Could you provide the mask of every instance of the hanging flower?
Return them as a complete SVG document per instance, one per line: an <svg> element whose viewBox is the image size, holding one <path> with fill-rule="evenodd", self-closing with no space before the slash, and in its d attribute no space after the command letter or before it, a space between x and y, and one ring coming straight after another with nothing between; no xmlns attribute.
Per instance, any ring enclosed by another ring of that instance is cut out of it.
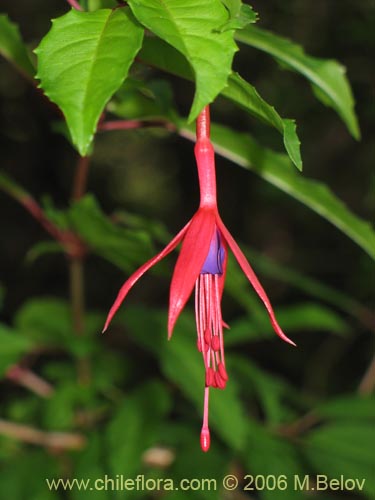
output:
<svg viewBox="0 0 375 500"><path fill-rule="evenodd" d="M202 353L205 369L205 386L203 423L201 433L201 446L204 451L208 451L210 444L210 434L208 424L208 407L210 387L224 389L228 378L225 366L223 330L224 323L221 312L221 300L225 279L227 259L227 247L229 246L246 276L267 309L273 328L279 337L290 344L295 345L283 332L277 322L270 302L263 288L243 253L221 220L217 207L215 163L213 146L210 141L210 125L209 108L207 105L197 119L197 139L195 148L200 190L200 205L194 216L161 252L144 264L125 282L109 312L103 332L107 329L113 317L131 288L145 272L175 249L181 241L182 245L173 274L170 289L168 321L168 339L171 338L176 321L186 304L195 286L195 307L197 334L197 348Z"/></svg>

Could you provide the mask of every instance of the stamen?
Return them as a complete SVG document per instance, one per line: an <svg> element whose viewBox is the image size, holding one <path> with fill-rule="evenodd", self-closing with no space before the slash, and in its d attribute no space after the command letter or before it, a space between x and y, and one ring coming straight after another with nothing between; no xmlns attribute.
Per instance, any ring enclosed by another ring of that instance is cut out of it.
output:
<svg viewBox="0 0 375 500"><path fill-rule="evenodd" d="M206 387L205 390L204 399L203 422L202 428L201 430L200 441L201 447L204 452L208 451L210 447L210 433L208 425L208 416L209 394L209 387Z"/></svg>
<svg viewBox="0 0 375 500"><path fill-rule="evenodd" d="M209 396L209 388L215 388L224 389L228 378L225 368L223 333L223 323L221 311L221 297L220 292L219 279L223 272L223 265L225 257L225 249L221 243L221 237L219 232L216 228L211 244L208 256L196 281L195 299L197 332L197 338L198 350L202 353L205 369L205 385L204 408L203 423L201 433L201 446L203 451L208 451L210 444L210 434L208 426Z"/></svg>

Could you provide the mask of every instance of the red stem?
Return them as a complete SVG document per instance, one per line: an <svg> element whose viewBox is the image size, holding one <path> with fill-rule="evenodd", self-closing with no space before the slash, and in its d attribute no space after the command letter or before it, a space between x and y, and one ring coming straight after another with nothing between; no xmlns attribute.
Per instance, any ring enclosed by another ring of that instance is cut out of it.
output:
<svg viewBox="0 0 375 500"><path fill-rule="evenodd" d="M199 115L196 122L196 138L195 153L197 165L200 189L200 207L217 208L216 185L215 160L213 147L210 140L210 121L209 106L206 106Z"/></svg>
<svg viewBox="0 0 375 500"><path fill-rule="evenodd" d="M83 11L83 9L79 3L75 0L67 0L68 3L75 9L81 11Z"/></svg>
<svg viewBox="0 0 375 500"><path fill-rule="evenodd" d="M202 111L198 117L196 123L196 130L197 140L200 140L204 138L210 139L210 113L209 106L206 106Z"/></svg>
<svg viewBox="0 0 375 500"><path fill-rule="evenodd" d="M175 131L176 129L175 125L167 121L161 120L150 121L132 120L114 120L112 121L105 121L99 124L98 130L103 131L126 130L142 128L149 127L162 126L168 130Z"/></svg>
<svg viewBox="0 0 375 500"><path fill-rule="evenodd" d="M86 190L88 172L89 168L89 164L90 158L87 156L83 157L80 157L77 164L76 171L76 175L74 180L73 187L72 200L79 200L84 194Z"/></svg>

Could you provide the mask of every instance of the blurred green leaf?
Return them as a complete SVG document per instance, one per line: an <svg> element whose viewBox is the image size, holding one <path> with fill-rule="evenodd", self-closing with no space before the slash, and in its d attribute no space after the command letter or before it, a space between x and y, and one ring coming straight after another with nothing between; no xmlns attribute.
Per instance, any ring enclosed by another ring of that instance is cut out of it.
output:
<svg viewBox="0 0 375 500"><path fill-rule="evenodd" d="M329 221L355 242L373 258L375 258L375 233L371 225L354 214L333 193L326 185L317 181L303 177L292 169L289 160L285 155L260 147L249 135L236 132L222 126L214 125L212 129L212 137L217 153L245 168L253 171L272 184L300 201ZM185 137L193 140L193 132L185 126L180 133Z"/></svg>
<svg viewBox="0 0 375 500"><path fill-rule="evenodd" d="M31 500L58 500L60 497L59 492L49 491L44 478L60 477L61 473L58 468L57 461L52 459L45 451L30 449L21 449L13 458L2 464L0 471L0 498L10 498L16 500L26 499Z"/></svg>
<svg viewBox="0 0 375 500"><path fill-rule="evenodd" d="M29 197L29 194L20 186L9 176L4 172L0 171L0 188L10 196L16 200L21 202L23 198Z"/></svg>
<svg viewBox="0 0 375 500"><path fill-rule="evenodd" d="M18 26L9 19L7 15L3 14L0 14L0 54L6 58L25 74L30 77L34 77L35 70L31 61L26 47L23 42Z"/></svg>
<svg viewBox="0 0 375 500"><path fill-rule="evenodd" d="M349 83L345 75L345 68L335 60L320 59L306 55L301 47L287 39L255 26L249 26L242 30L236 33L236 40L261 50L273 56L276 60L280 60L283 64L303 75L325 95L323 103L328 104L336 111L345 123L353 136L359 140L360 132L356 116L354 110L354 101Z"/></svg>
<svg viewBox="0 0 375 500"><path fill-rule="evenodd" d="M60 253L64 253L64 249L62 245L56 242L52 241L43 241L36 243L33 247L29 249L26 255L26 262L31 263L41 257L49 254Z"/></svg>
<svg viewBox="0 0 375 500"><path fill-rule="evenodd" d="M237 354L233 355L230 354L226 356L227 362L231 372L240 380L243 388L250 389L255 393L256 397L260 402L262 410L265 416L267 424L274 426L291 419L291 414L287 406L286 401L289 396L298 394L301 399L300 393L284 380L280 377L263 370L250 360Z"/></svg>
<svg viewBox="0 0 375 500"><path fill-rule="evenodd" d="M264 275L291 285L295 288L303 291L310 296L315 297L336 306L346 313L356 316L363 314L363 306L344 293L300 272L290 268L283 264L280 264L263 254L252 249L247 248L242 245L241 246L245 254L254 265L254 267Z"/></svg>
<svg viewBox="0 0 375 500"><path fill-rule="evenodd" d="M303 494L291 487L290 483L294 475L302 475L303 471L300 457L296 448L289 442L270 433L263 427L254 421L249 420L248 431L245 448L248 452L244 455L244 459L248 473L252 475L260 475L264 477L272 475L279 479L282 476L286 476L288 488L284 490L277 488L274 490L266 488L259 493L262 500L301 500Z"/></svg>
<svg viewBox="0 0 375 500"><path fill-rule="evenodd" d="M127 76L129 68L142 44L143 30L134 21L128 8L114 10L104 9L93 12L80 12L73 9L66 14L55 20L51 29L35 51L38 56L38 71L37 78L41 81L40 85L48 97L61 108L67 121L74 143L82 156L87 155L100 116L107 102Z"/></svg>
<svg viewBox="0 0 375 500"><path fill-rule="evenodd" d="M219 32L219 28L227 21L227 12L220 0L207 0L203 3L196 0L164 0L160 2L156 0L129 0L129 4L135 16L142 24L185 56L195 73L196 91L188 120L192 121L196 118L203 107L212 102L225 86L231 70L233 57L237 47L233 40L234 30ZM191 14L199 11L199 16Z"/></svg>
<svg viewBox="0 0 375 500"><path fill-rule="evenodd" d="M24 338L16 329L12 329L0 323L0 377L2 377L11 366L16 363L29 351L36 345L32 340Z"/></svg>
<svg viewBox="0 0 375 500"><path fill-rule="evenodd" d="M173 106L173 98L172 89L168 81L160 80L155 80L148 82L140 81L128 78L108 105L108 111L126 119L160 120L168 120L174 122L176 121L176 112Z"/></svg>
<svg viewBox="0 0 375 500"><path fill-rule="evenodd" d="M26 302L18 311L15 317L14 323L16 328L22 333L23 337L41 345L50 345L65 348L74 354L79 357L86 354L91 351L95 346L89 339L94 335L98 335L102 327L104 315L97 313L88 313L85 318L85 330L83 335L78 337L74 332L72 321L72 315L70 305L62 300L47 297L32 299Z"/></svg>
<svg viewBox="0 0 375 500"><path fill-rule="evenodd" d="M104 479L108 472L106 469L106 451L103 440L103 436L98 432L90 434L87 447L77 456L75 458L73 477L85 479L90 479L92 482L98 479ZM73 488L69 494L69 500L88 500L93 498L96 500L111 500L113 496L111 491L103 489L94 492L89 489L83 489Z"/></svg>
<svg viewBox="0 0 375 500"><path fill-rule="evenodd" d="M54 392L51 397L45 400L43 406L43 425L46 429L62 431L62 430L71 430L75 425L76 410L86 405L88 396L90 399L92 395L90 388L77 384L76 380L63 380L61 385L55 388Z"/></svg>
<svg viewBox="0 0 375 500"><path fill-rule="evenodd" d="M349 394L336 399L332 399L320 405L316 409L316 413L324 418L342 420L364 419L369 420L375 420L375 399L372 397L361 397Z"/></svg>
<svg viewBox="0 0 375 500"><path fill-rule="evenodd" d="M338 478L342 475L348 478L365 479L363 490L367 497L371 499L375 498L375 477L373 473L374 468L375 428L371 423L357 422L352 421L345 423L330 423L310 432L305 439L304 446L304 451L308 459L313 465L317 473L326 475L332 478Z"/></svg>
<svg viewBox="0 0 375 500"><path fill-rule="evenodd" d="M103 257L127 272L132 272L135 266L149 259L152 254L152 247L150 238L145 230L126 229L115 225L102 211L95 198L91 195L87 195L73 205L67 212L67 217L69 225L95 253Z"/></svg>
<svg viewBox="0 0 375 500"><path fill-rule="evenodd" d="M108 449L107 454L111 475L122 474L126 477L135 477L140 467L142 454L148 447L156 443L159 438L161 423L169 409L171 404L169 395L164 385L155 380L138 386L132 393L126 396L123 402L115 413L106 430L106 441ZM119 490L115 498L122 498L123 494Z"/></svg>
<svg viewBox="0 0 375 500"><path fill-rule="evenodd" d="M305 303L288 306L275 308L276 315L280 324L288 334L305 332L318 331L328 332L332 334L343 335L350 331L348 326L338 314L326 307L319 304L311 303ZM226 345L235 345L239 343L270 339L275 339L275 333L270 323L267 313L264 311L263 317L262 321L255 321L248 318L242 318L230 323L230 329L226 334Z"/></svg>

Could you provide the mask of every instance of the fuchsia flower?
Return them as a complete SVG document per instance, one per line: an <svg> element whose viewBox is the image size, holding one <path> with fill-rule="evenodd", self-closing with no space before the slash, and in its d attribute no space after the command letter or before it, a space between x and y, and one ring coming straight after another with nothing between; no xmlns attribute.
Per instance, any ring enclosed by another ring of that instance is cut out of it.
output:
<svg viewBox="0 0 375 500"><path fill-rule="evenodd" d="M218 212L216 194L216 181L214 151L210 139L210 126L209 107L207 106L197 118L197 138L195 149L200 189L200 205L194 216L187 224L160 253L141 266L123 285L109 313L104 328L104 332L130 289L145 272L166 256L182 241L182 246L171 281L168 320L168 339L171 338L176 321L187 302L195 285L195 308L198 350L202 353L205 369L205 386L203 423L201 433L201 446L204 451L208 451L210 444L210 434L208 424L209 387L224 389L228 378L225 366L223 330L224 323L221 312L221 300L225 279L227 259L227 245L231 249L243 271L267 309L271 323L277 335L290 344L295 345L283 332L276 320L271 304L262 286L244 255L222 221Z"/></svg>

